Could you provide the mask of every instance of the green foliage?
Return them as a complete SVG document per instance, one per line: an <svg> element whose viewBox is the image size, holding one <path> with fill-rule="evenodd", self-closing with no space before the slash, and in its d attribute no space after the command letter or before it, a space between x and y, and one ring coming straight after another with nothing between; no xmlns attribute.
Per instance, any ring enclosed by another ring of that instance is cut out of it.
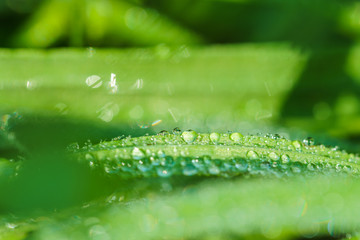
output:
<svg viewBox="0 0 360 240"><path fill-rule="evenodd" d="M328 148L323 145L314 146L314 138L306 138L302 142L288 140L278 135L258 136L243 136L239 133L222 134L214 140L209 136L219 133L199 134L192 130L180 133L171 134L162 132L155 136L148 136L136 138L125 138L108 142L103 142L97 145L87 145L80 149L77 146L74 150L80 162L85 161L92 168L100 168L108 174L114 174L124 178L143 177L169 177L173 175L191 176L195 175L204 176L216 176L231 177L244 174L257 175L274 175L278 177L291 176L299 174L305 175L315 173L330 174L334 172L350 175L358 175L360 170L358 165L359 157L334 148Z"/></svg>
<svg viewBox="0 0 360 240"><path fill-rule="evenodd" d="M43 48L67 46L92 46L85 49L55 49L48 50L0 49L0 239L240 239L306 239L310 238L359 239L359 155L348 152L360 152L360 80L359 14L357 1L319 0L314 1L256 0L157 0L14 0L0 2L0 46ZM150 46L146 48L116 49L98 49L93 46L120 47ZM235 43L231 45L204 45L209 43Z"/></svg>
<svg viewBox="0 0 360 240"><path fill-rule="evenodd" d="M48 157L48 152L40 149L40 155L16 163L3 159L0 170L4 173L10 170L11 175L4 176L8 179L1 187L3 197L0 201L3 210L19 214L20 218L9 215L3 218L0 234L1 239L24 239L30 236L35 239L51 239L74 238L78 239L101 238L149 239L162 237L173 238L231 238L236 236L264 238L289 239L296 237L325 236L339 237L357 233L358 219L354 210L358 209L358 196L359 156L322 145L316 145L313 138L292 141L276 135L256 136L245 136L236 132L228 134L199 134L192 130L181 132L177 127L172 134L162 130L158 135L135 138L119 138L94 145L87 143L81 148L76 144L69 145L67 156L54 152ZM58 213L44 212L55 207L59 209L66 208ZM112 189L103 187L112 184ZM29 220L28 216L38 216Z"/></svg>
<svg viewBox="0 0 360 240"><path fill-rule="evenodd" d="M122 1L74 1L52 0L44 3L26 25L15 38L15 46L34 47L49 47L67 39L71 46L82 46L85 37L87 44L96 45L102 42L113 46L130 45L153 45L160 42L170 44L176 44L197 43L201 41L196 35L178 26L167 19L160 16L154 11L144 9Z"/></svg>
<svg viewBox="0 0 360 240"><path fill-rule="evenodd" d="M0 25L0 31L4 37L0 42L1 46L24 47L89 46L147 46L161 43L174 44L188 44L211 43L285 41L294 43L302 47L347 46L359 39L358 16L358 5L357 1L320 0L312 1L307 0L297 1L273 0L269 1L255 0L238 0L232 1L202 0L192 1L176 0L172 1L160 0L156 1L96 0L15 0L0 2L0 12L4 23Z"/></svg>
<svg viewBox="0 0 360 240"><path fill-rule="evenodd" d="M224 131L235 129L246 133L249 124L258 129L252 133L273 131L268 128L269 124L277 124L287 127L297 126L305 131L324 133L343 138L356 138L360 131L359 124L359 101L358 97L360 77L357 66L359 59L359 46L354 46L344 60L344 54L349 50L341 48L329 51L303 53L287 44L246 44L244 45L203 47L193 48L187 46L175 47L160 45L154 48L123 50L101 50L97 49L44 51L22 50L1 50L0 61L2 70L0 74L1 92L0 99L1 103L0 112L10 115L19 112L24 117L29 114L64 118L74 122L84 121L88 124L98 124L106 128L110 125L115 128L132 127L126 131L119 131L109 137L123 134L146 133L154 133L164 128L171 129L178 126L183 129L190 128L200 131ZM116 75L116 86L109 87L112 73ZM160 125L155 124L160 119Z"/></svg>

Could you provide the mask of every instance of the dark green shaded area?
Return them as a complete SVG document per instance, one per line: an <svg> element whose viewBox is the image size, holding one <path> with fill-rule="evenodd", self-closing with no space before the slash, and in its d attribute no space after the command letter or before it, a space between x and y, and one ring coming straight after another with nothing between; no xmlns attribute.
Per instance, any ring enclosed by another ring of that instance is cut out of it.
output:
<svg viewBox="0 0 360 240"><path fill-rule="evenodd" d="M68 0L20 1L4 1L0 10L4 21L0 26L0 30L5 33L2 46L33 47L74 46L134 46L155 45L160 43L177 44L185 43L190 44L199 43L199 39L204 43L219 43L289 41L301 47L312 47L340 45L349 45L349 41L358 40L359 32L355 27L356 15L356 1L321 0L311 1L307 0L297 1L274 0L268 1L257 0L237 1L207 0L185 1L178 0L172 1L134 1L112 0L107 1L91 0ZM57 14L60 9L63 14Z"/></svg>

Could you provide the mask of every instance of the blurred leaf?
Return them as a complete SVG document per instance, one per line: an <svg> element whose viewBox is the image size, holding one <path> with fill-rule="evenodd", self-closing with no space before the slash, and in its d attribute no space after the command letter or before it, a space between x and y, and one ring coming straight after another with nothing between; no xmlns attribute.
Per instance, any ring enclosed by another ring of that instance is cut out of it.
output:
<svg viewBox="0 0 360 240"><path fill-rule="evenodd" d="M60 50L47 52L30 50L2 50L0 57L1 113L8 114L15 112L21 116L32 114L37 116L60 117L91 123L106 127L115 127L152 132L177 127L184 129L195 128L200 131L225 131L233 129L248 132L250 123L254 128L254 132L269 131L268 125L278 123L294 126L313 132L327 132L335 136L356 137L360 131L359 125L358 98L360 74L357 73L358 47L353 48L347 58L347 50L318 51L310 64L306 61L308 54L304 54L286 44L247 44L235 46L216 46L204 48L172 47L161 45L154 48L126 50L100 50L90 48L86 50ZM336 110L342 104L348 105L346 98L351 100L351 114ZM301 73L304 80L297 81ZM337 66L340 60L342 66ZM345 78L347 83L342 85ZM343 62L344 57L348 62Z"/></svg>
<svg viewBox="0 0 360 240"><path fill-rule="evenodd" d="M109 0L105 1L99 0L47 0L34 14L15 39L15 46L30 47L50 47L58 44L64 41L69 41L70 45L74 46L89 45L109 45L114 46L135 45L146 46L160 43L177 44L200 43L200 38L194 34L169 20L153 10L143 8L123 1Z"/></svg>
<svg viewBox="0 0 360 240"><path fill-rule="evenodd" d="M127 130L116 134L131 134L136 130L151 133L164 129L183 128L195 128L200 131L238 129L244 132L249 131L249 122L255 125L254 133L260 131L270 131L263 127L279 120L281 106L286 95L296 81L298 75L307 57L287 44L265 44L263 45L215 46L206 48L172 47L162 45L148 49L116 50L100 50L96 49L80 50L37 51L31 50L3 50L0 54L1 71L0 72L1 100L0 111L5 114L16 112L24 118L17 126L30 120L49 118L48 123L60 119L77 124L76 131L81 125L88 126L88 137L93 136L90 129L103 128ZM33 124L23 128L17 132L23 136L33 136L24 133L35 129ZM61 120L57 126L47 128L58 129L66 135L67 131L61 131ZM37 121L40 131L42 121Z"/></svg>
<svg viewBox="0 0 360 240"><path fill-rule="evenodd" d="M152 1L145 0L144 4L157 10L171 18L183 23L186 26L201 35L210 42L218 43L239 42L258 42L289 41L301 47L308 48L321 47L325 45L346 45L358 38L348 32L349 28L356 31L356 15L354 6L356 0L317 0L313 1L305 0L296 1L276 0L201 0L194 1L182 0L168 1L164 0Z"/></svg>
<svg viewBox="0 0 360 240"><path fill-rule="evenodd" d="M354 179L330 178L314 178L306 180L300 178L292 181L270 180L264 183L263 179L244 180L229 182L218 181L206 183L183 192L179 192L171 196L154 196L145 202L133 202L127 209L122 203L114 203L104 208L93 207L85 209L80 215L74 215L68 212L68 217L58 216L58 220L46 218L38 218L35 223L35 230L32 234L33 239L60 239L75 235L77 239L87 239L94 236L104 239L150 239L166 237L173 239L183 239L204 238L212 236L217 236L227 239L232 235L243 237L263 239L290 239L308 237L338 238L356 231L359 224L358 213L359 209L359 181ZM3 226L1 233L3 237L28 231L30 222L22 221L15 224L16 230Z"/></svg>

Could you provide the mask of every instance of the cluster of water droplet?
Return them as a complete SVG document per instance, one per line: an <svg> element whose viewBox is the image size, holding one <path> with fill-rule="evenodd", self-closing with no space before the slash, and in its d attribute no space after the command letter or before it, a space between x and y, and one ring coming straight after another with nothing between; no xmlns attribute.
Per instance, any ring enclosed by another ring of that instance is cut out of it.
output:
<svg viewBox="0 0 360 240"><path fill-rule="evenodd" d="M80 153L79 158L88 161L90 166L96 168L103 168L108 174L116 174L126 177L140 177L153 176L168 177L172 175L181 175L190 176L194 175L209 176L222 176L229 177L244 174L258 174L262 175L273 174L277 176L290 175L301 173L309 174L314 173L321 173L325 174L339 172L356 175L358 174L357 162L359 157L334 148L327 148L323 145L315 146L313 138L308 138L301 142L297 140L293 141L283 138L278 135L254 136L244 136L238 132L222 134L218 133L200 134L192 130L182 131L176 127L171 133L165 130L154 136L146 136L137 138L123 137L95 145L88 143L81 149L76 145L71 146L73 150Z"/></svg>
<svg viewBox="0 0 360 240"><path fill-rule="evenodd" d="M174 175L178 175L191 176L195 175L202 176L215 176L230 177L245 174L259 174L261 175L274 174L278 176L296 174L301 172L307 167L298 162L292 163L288 162L284 163L278 160L273 161L266 159L253 159L257 153L247 153L252 159L240 158L232 158L228 160L213 159L209 156L194 157L176 157L164 155L161 151L155 156L147 157L143 151L135 147L133 160L123 159L108 159L104 161L96 159L93 155L87 154L86 157L91 167L102 168L109 174L118 174L124 177L147 177L151 176L168 177ZM286 160L286 156L282 158Z"/></svg>

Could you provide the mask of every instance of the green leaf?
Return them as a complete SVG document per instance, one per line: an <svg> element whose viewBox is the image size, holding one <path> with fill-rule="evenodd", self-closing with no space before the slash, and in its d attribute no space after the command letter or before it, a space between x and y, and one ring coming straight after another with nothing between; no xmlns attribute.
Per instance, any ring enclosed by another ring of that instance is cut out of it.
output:
<svg viewBox="0 0 360 240"><path fill-rule="evenodd" d="M289 90L293 86L306 59L305 55L285 44L238 45L234 46L220 46L192 48L186 46L174 47L163 45L154 48L125 50L55 50L51 51L17 50L2 50L0 54L1 71L0 76L1 91L0 98L1 104L0 111L4 113L17 112L21 115L60 116L99 123L132 126L154 127L156 131L160 128L174 128L178 123L181 128L191 127L195 128L203 126L207 122L207 128L219 128L215 122L227 123L229 130L240 125L236 123L245 120L260 124L276 122L279 117L281 106ZM116 87L109 87L112 74L116 74ZM224 131L228 129L218 129Z"/></svg>
<svg viewBox="0 0 360 240"><path fill-rule="evenodd" d="M322 174L329 175L333 173L351 175L358 175L360 171L358 163L360 158L353 154L349 154L336 148L328 148L323 145L314 145L314 140L310 138L304 139L303 143L297 140L293 141L283 138L278 135L258 136L243 136L239 133L223 134L216 133L206 134L199 134L191 130L177 134L161 133L155 136L147 136L136 138L126 138L101 143L97 145L87 145L80 149L74 149L80 162L86 161L90 167L103 169L108 174L115 174L125 178L144 177L169 177L173 175L188 176L198 175L203 176L218 176L231 177L239 175L273 175L279 177L298 175L307 175Z"/></svg>

